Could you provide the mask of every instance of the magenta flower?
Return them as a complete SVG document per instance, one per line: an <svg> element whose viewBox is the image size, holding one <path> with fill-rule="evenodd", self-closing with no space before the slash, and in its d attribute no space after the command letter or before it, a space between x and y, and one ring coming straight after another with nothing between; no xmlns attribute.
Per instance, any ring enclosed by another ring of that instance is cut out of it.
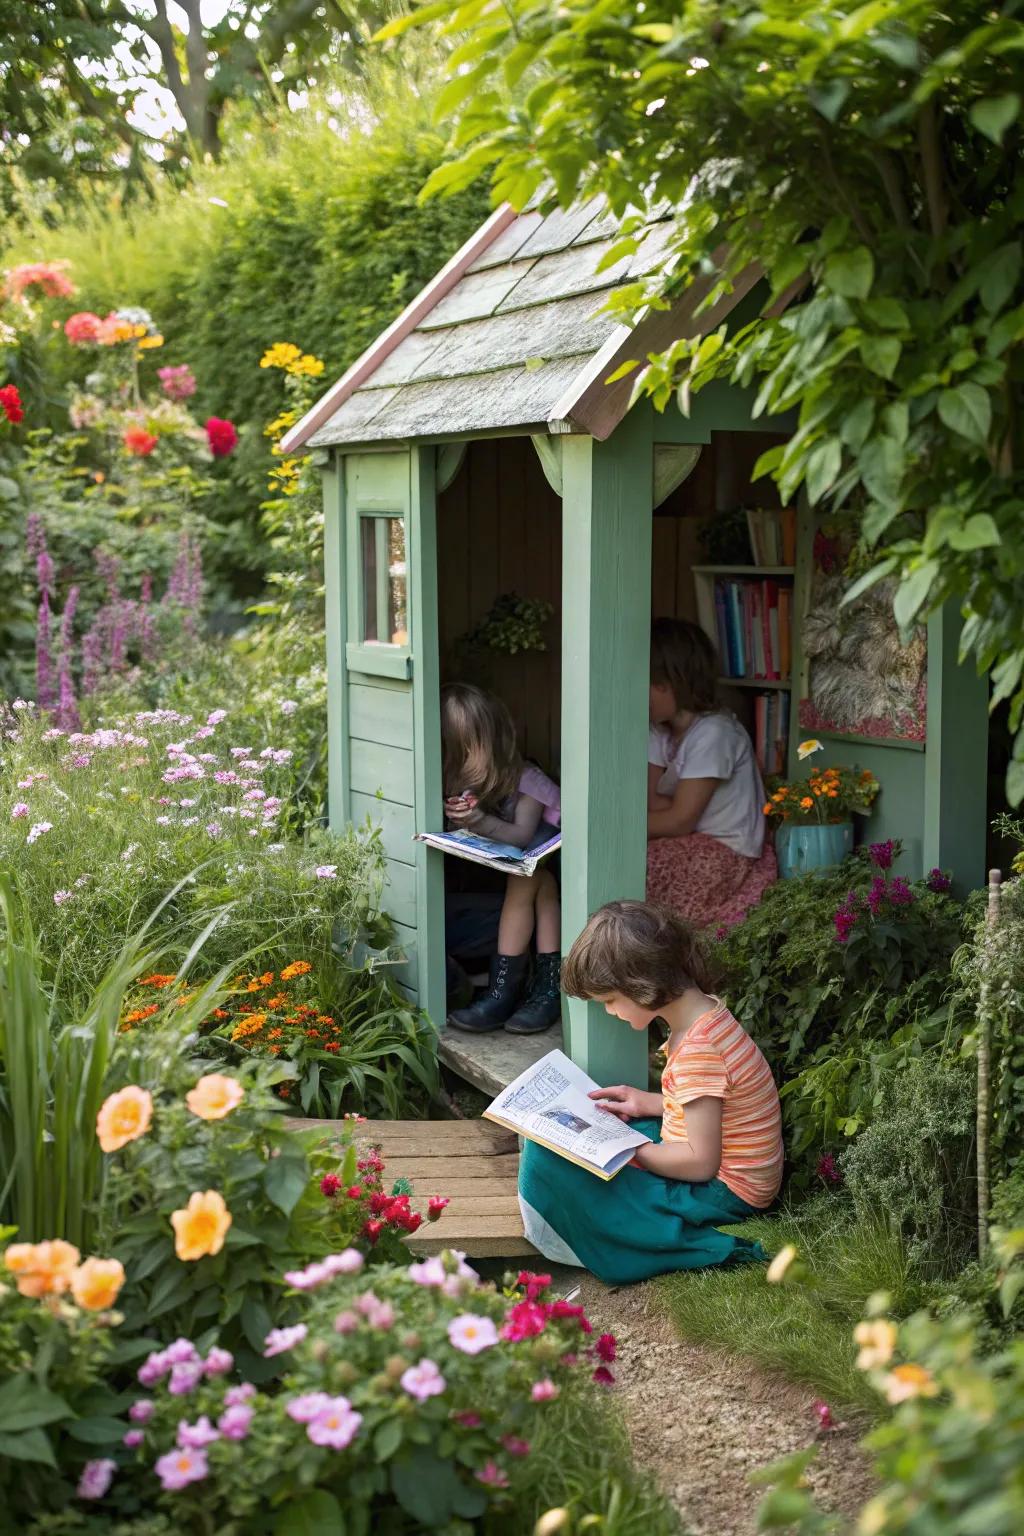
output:
<svg viewBox="0 0 1024 1536"><path fill-rule="evenodd" d="M855 893L851 891L847 898L847 904L836 911L833 916L836 942L843 944L847 942L857 922L858 915L855 907L856 897Z"/></svg>
<svg viewBox="0 0 1024 1536"><path fill-rule="evenodd" d="M535 1303L523 1300L511 1308L501 1329L501 1336L506 1340L515 1342L524 1340L541 1334L545 1329L547 1321L543 1308Z"/></svg>
<svg viewBox="0 0 1024 1536"><path fill-rule="evenodd" d="M812 1405L812 1409L818 1420L819 1430L826 1432L834 1431L837 1427L829 1404L822 1400L815 1400Z"/></svg>
<svg viewBox="0 0 1024 1536"><path fill-rule="evenodd" d="M177 1428L177 1443L180 1448L194 1450L203 1450L219 1438L219 1433L212 1425L208 1416L204 1414L193 1425L184 1420L179 1421Z"/></svg>
<svg viewBox="0 0 1024 1536"><path fill-rule="evenodd" d="M889 894L888 884L884 876L877 876L873 878L871 886L866 897L866 902L869 910L873 916L878 916L883 903L887 898Z"/></svg>
<svg viewBox="0 0 1024 1536"><path fill-rule="evenodd" d="M894 841L890 839L883 842L871 844L868 851L871 860L880 870L888 870L892 866L895 848Z"/></svg>
<svg viewBox="0 0 1024 1536"><path fill-rule="evenodd" d="M290 1400L286 1406L286 1413L295 1422L303 1424L310 1424L328 1406L331 1400L328 1395L322 1392L311 1392Z"/></svg>
<svg viewBox="0 0 1024 1536"><path fill-rule="evenodd" d="M145 1437L144 1432L140 1429L132 1429L125 1432L122 1438L122 1443L126 1448L135 1449L143 1443Z"/></svg>
<svg viewBox="0 0 1024 1536"><path fill-rule="evenodd" d="M238 1404L225 1409L218 1421L217 1428L226 1440L241 1441L247 1437L255 1410L247 1404Z"/></svg>
<svg viewBox="0 0 1024 1536"><path fill-rule="evenodd" d="M352 1409L350 1402L343 1395L328 1399L318 1415L307 1426L307 1435L311 1442L317 1445L342 1451L353 1441L362 1422L362 1415Z"/></svg>
<svg viewBox="0 0 1024 1536"><path fill-rule="evenodd" d="M474 1412L468 1411L461 1411L452 1413L452 1419L461 1426L468 1429L476 1429L482 1426L483 1421L480 1415Z"/></svg>
<svg viewBox="0 0 1024 1536"><path fill-rule="evenodd" d="M561 1389L548 1377L534 1383L531 1390L531 1397L534 1402L550 1401L558 1397Z"/></svg>
<svg viewBox="0 0 1024 1536"><path fill-rule="evenodd" d="M816 1168L817 1176L829 1185L840 1185L843 1181L843 1176L836 1163L834 1156L830 1153L824 1153L819 1158Z"/></svg>
<svg viewBox="0 0 1024 1536"><path fill-rule="evenodd" d="M424 1401L430 1397L443 1393L446 1387L446 1381L434 1361L428 1358L422 1358L416 1366L410 1367L401 1375L400 1384L404 1391L419 1401Z"/></svg>
<svg viewBox="0 0 1024 1536"><path fill-rule="evenodd" d="M592 1378L596 1384L609 1386L613 1385L615 1379L611 1371L604 1365L600 1365L594 1370Z"/></svg>
<svg viewBox="0 0 1024 1536"><path fill-rule="evenodd" d="M231 1370L234 1364L234 1357L230 1352L215 1345L209 1351L204 1362L203 1368L207 1378L225 1374Z"/></svg>
<svg viewBox="0 0 1024 1536"><path fill-rule="evenodd" d="M595 1351L599 1359L606 1364L614 1363L616 1356L616 1337L608 1333L604 1333L598 1339L595 1346Z"/></svg>
<svg viewBox="0 0 1024 1536"><path fill-rule="evenodd" d="M192 1483L204 1479L209 1471L206 1454L203 1450L176 1448L158 1459L154 1469L161 1482L164 1491L178 1491Z"/></svg>
<svg viewBox="0 0 1024 1536"><path fill-rule="evenodd" d="M306 1324L298 1324L286 1328L272 1329L268 1334L265 1341L264 1357L269 1358L290 1350L306 1338L308 1331Z"/></svg>
<svg viewBox="0 0 1024 1536"><path fill-rule="evenodd" d="M930 872L927 878L928 889L935 893L945 893L951 889L951 880L940 868L935 867Z"/></svg>
<svg viewBox="0 0 1024 1536"><path fill-rule="evenodd" d="M173 366L166 366L157 370L157 375L164 393L170 400L181 401L188 398L194 394L197 386L195 378L188 364Z"/></svg>
<svg viewBox="0 0 1024 1536"><path fill-rule="evenodd" d="M335 1317L334 1324L334 1330L343 1335L353 1332L359 1327L360 1321L359 1315L355 1312L350 1310L344 1310Z"/></svg>
<svg viewBox="0 0 1024 1536"><path fill-rule="evenodd" d="M226 1392L224 1398L224 1407L233 1407L243 1403L256 1394L256 1388L252 1383L245 1382L231 1387Z"/></svg>
<svg viewBox="0 0 1024 1536"><path fill-rule="evenodd" d="M129 1410L129 1418L132 1423L139 1424L147 1423L155 1410L155 1404L151 1399L141 1398L133 1402Z"/></svg>
<svg viewBox="0 0 1024 1536"><path fill-rule="evenodd" d="M88 1500L102 1499L110 1487L117 1465L116 1461L108 1458L87 1461L83 1469L77 1487L77 1498Z"/></svg>
<svg viewBox="0 0 1024 1536"><path fill-rule="evenodd" d="M890 883L888 893L889 900L894 905L909 905L914 903L916 899L913 891L905 879L896 876Z"/></svg>
<svg viewBox="0 0 1024 1536"><path fill-rule="evenodd" d="M440 1256L435 1255L417 1263L410 1264L406 1271L407 1277L417 1284L427 1287L441 1287L447 1278L447 1272Z"/></svg>
<svg viewBox="0 0 1024 1536"><path fill-rule="evenodd" d="M27 817L30 813L30 808L28 804L24 802L17 802L12 806L11 813L11 819L19 819Z"/></svg>
<svg viewBox="0 0 1024 1536"><path fill-rule="evenodd" d="M201 1361L178 1362L172 1366L168 1390L171 1395L186 1395L194 1389L199 1384L203 1377L203 1367Z"/></svg>
<svg viewBox="0 0 1024 1536"><path fill-rule="evenodd" d="M475 1473L477 1481L486 1486L500 1489L509 1487L509 1481L506 1474L495 1461L490 1460Z"/></svg>
<svg viewBox="0 0 1024 1536"><path fill-rule="evenodd" d="M497 1329L491 1318L471 1313L463 1313L452 1319L448 1326L448 1338L453 1347L469 1355L474 1355L497 1344L499 1340Z"/></svg>
<svg viewBox="0 0 1024 1536"><path fill-rule="evenodd" d="M501 1437L501 1443L508 1454L518 1457L526 1457L530 1451L530 1443L523 1438L508 1434Z"/></svg>
<svg viewBox="0 0 1024 1536"><path fill-rule="evenodd" d="M155 1351L150 1354L139 1369L137 1375L139 1382L145 1386L151 1386L162 1380L172 1367L166 1351Z"/></svg>

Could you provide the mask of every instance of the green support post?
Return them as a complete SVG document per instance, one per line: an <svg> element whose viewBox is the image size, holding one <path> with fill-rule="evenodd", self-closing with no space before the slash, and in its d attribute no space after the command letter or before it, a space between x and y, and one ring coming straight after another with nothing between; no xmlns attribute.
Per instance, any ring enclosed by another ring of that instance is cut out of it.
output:
<svg viewBox="0 0 1024 1536"><path fill-rule="evenodd" d="M923 851L925 873L934 866L952 871L956 893L962 896L984 884L986 864L988 713L989 686L987 676L978 677L972 661L959 664L961 620L954 604L948 603L928 621L927 730L925 761Z"/></svg>
<svg viewBox="0 0 1024 1536"><path fill-rule="evenodd" d="M575 434L563 438L563 525L562 852L563 950L568 948L595 909L611 899L644 898L646 879L646 806L652 522L652 435L648 412L634 411L606 443ZM568 1000L568 1050L573 1059L601 1084L624 1082L647 1087L648 1038L607 1015L600 1005Z"/></svg>
<svg viewBox="0 0 1024 1536"><path fill-rule="evenodd" d="M410 636L413 673L413 740L416 826L418 831L443 830L440 721L440 690L435 473L436 449L432 444L411 449L411 492L407 551ZM443 855L421 843L415 843L417 931L420 1005L440 1029L446 1018L445 930Z"/></svg>
<svg viewBox="0 0 1024 1536"><path fill-rule="evenodd" d="M328 786L328 819L332 832L343 833L350 819L349 798L349 737L346 658L347 614L347 588L345 567L344 464L339 454L333 452L323 470L326 655L327 671Z"/></svg>

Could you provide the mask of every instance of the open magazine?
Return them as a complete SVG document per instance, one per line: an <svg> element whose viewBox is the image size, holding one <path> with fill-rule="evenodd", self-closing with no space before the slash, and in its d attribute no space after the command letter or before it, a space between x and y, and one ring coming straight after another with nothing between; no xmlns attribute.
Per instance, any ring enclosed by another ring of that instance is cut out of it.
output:
<svg viewBox="0 0 1024 1536"><path fill-rule="evenodd" d="M482 837L465 830L457 830L449 832L416 833L414 840L421 841L443 852L514 875L529 876L533 874L542 860L561 847L561 835L557 833L540 843L525 849L506 843Z"/></svg>
<svg viewBox="0 0 1024 1536"><path fill-rule="evenodd" d="M599 1086L557 1048L525 1071L502 1092L484 1112L484 1116L545 1147L608 1181L633 1158L636 1148L651 1139L601 1107L587 1095Z"/></svg>

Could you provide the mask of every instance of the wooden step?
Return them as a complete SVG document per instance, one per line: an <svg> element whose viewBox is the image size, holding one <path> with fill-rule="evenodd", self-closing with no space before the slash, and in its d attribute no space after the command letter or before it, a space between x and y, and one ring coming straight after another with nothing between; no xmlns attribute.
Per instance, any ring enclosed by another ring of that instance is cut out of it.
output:
<svg viewBox="0 0 1024 1536"><path fill-rule="evenodd" d="M517 1035L498 1030L488 1034L475 1034L446 1027L440 1030L438 1041L438 1059L466 1081L492 1097L497 1095L523 1072L553 1050L564 1048L561 1028L557 1025L535 1035Z"/></svg>
<svg viewBox="0 0 1024 1536"><path fill-rule="evenodd" d="M356 1143L359 1148L379 1147L385 1162L385 1185L389 1188L395 1179L404 1178L412 1185L414 1205L424 1208L430 1195L448 1196L451 1202L437 1222L426 1222L406 1240L418 1257L452 1248L462 1250L471 1258L516 1258L536 1256L536 1251L524 1236L517 1192L519 1153L516 1135L486 1120L446 1121L363 1121L355 1126ZM325 1140L341 1139L351 1124L343 1121L288 1119L288 1126L298 1129L321 1127Z"/></svg>

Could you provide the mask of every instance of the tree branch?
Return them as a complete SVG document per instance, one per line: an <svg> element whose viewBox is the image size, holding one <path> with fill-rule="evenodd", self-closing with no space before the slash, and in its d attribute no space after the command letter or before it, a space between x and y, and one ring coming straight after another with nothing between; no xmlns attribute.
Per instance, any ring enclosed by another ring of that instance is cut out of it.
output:
<svg viewBox="0 0 1024 1536"><path fill-rule="evenodd" d="M831 181L839 196L846 206L862 240L869 246L873 244L874 239L873 234L858 205L837 173L832 157L826 133L819 126L818 134L822 147L825 168Z"/></svg>
<svg viewBox="0 0 1024 1536"><path fill-rule="evenodd" d="M918 145L921 158L926 202L932 236L938 239L944 234L948 221L948 205L944 191L940 131L936 114L934 98L929 98L922 107L917 120Z"/></svg>

